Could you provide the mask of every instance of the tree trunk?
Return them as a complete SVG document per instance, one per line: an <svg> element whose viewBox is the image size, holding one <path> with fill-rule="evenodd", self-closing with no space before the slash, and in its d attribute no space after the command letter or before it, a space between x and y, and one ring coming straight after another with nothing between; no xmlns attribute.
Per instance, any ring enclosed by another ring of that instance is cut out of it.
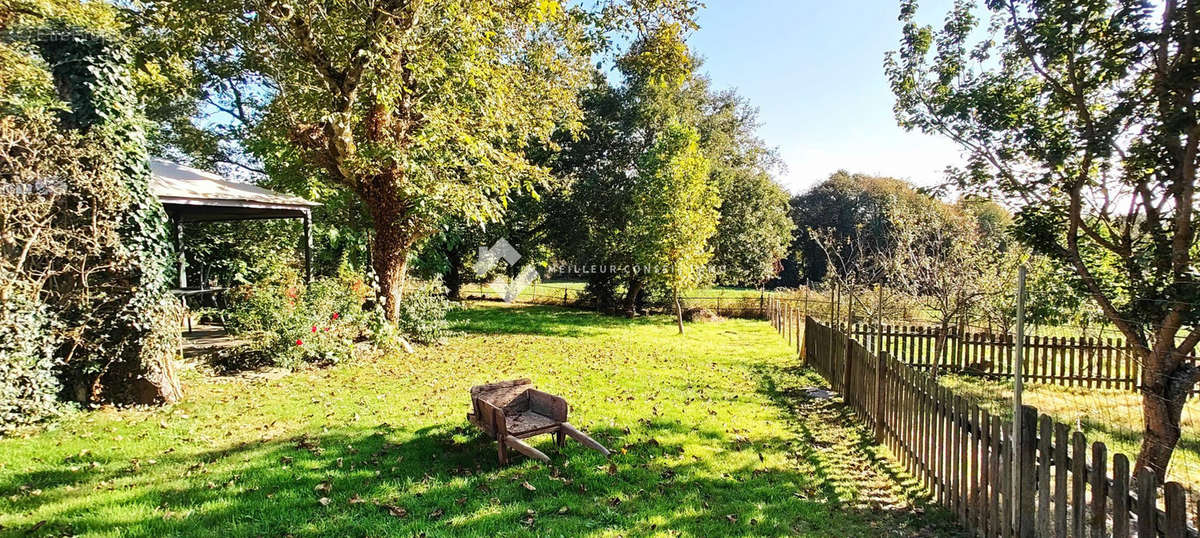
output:
<svg viewBox="0 0 1200 538"><path fill-rule="evenodd" d="M447 249L445 253L447 258L449 268L446 274L444 283L447 287L449 299L457 301L461 300L463 261L463 255L459 249L456 247Z"/></svg>
<svg viewBox="0 0 1200 538"><path fill-rule="evenodd" d="M406 201L390 175L384 175L369 179L367 190L361 195L372 215L375 235L372 251L372 263L379 285L378 293L386 318L393 322L398 320L407 272L408 255L414 242L418 239L413 218L409 213Z"/></svg>
<svg viewBox="0 0 1200 538"><path fill-rule="evenodd" d="M642 280L634 277L629 284L625 299L624 309L627 316L632 317L636 315L637 298L641 291L643 286Z"/></svg>
<svg viewBox="0 0 1200 538"><path fill-rule="evenodd" d="M931 374L934 379L938 378L939 372L947 346L946 347L948 328L948 321L943 321L940 326L935 345L935 355L934 362Z"/></svg>
<svg viewBox="0 0 1200 538"><path fill-rule="evenodd" d="M676 312L677 321L679 334L684 334L683 315L681 305L678 294L678 290L673 290L673 295Z"/></svg>
<svg viewBox="0 0 1200 538"><path fill-rule="evenodd" d="M1135 470L1147 468L1153 471L1160 485L1165 481L1167 468L1181 434L1180 422L1182 409L1197 378L1197 367L1177 358L1163 356L1163 352L1150 351L1143 358L1143 415L1144 421L1143 438L1136 464Z"/></svg>

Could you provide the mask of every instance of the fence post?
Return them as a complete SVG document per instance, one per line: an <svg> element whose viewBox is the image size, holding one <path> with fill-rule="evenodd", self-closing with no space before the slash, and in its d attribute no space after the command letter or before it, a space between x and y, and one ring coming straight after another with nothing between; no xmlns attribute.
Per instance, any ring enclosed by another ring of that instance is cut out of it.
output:
<svg viewBox="0 0 1200 538"><path fill-rule="evenodd" d="M842 388L843 400L848 406L850 403L850 385L852 378L851 372L852 366L851 339L848 330L842 331L843 352L844 366L843 371Z"/></svg>
<svg viewBox="0 0 1200 538"><path fill-rule="evenodd" d="M875 439L877 444L883 444L885 432L884 415L884 398L886 395L884 389L884 370L887 366L888 354L883 351L878 351L876 355L876 361L874 395L874 416L875 420L874 427L874 431Z"/></svg>
<svg viewBox="0 0 1200 538"><path fill-rule="evenodd" d="M1036 410L1023 405L1023 352L1026 269L1023 265L1018 268L1017 280L1016 319L1017 339L1013 364L1013 443L1013 457L1014 461L1012 482L1014 491L1019 491L1018 503L1013 503L1015 512L1012 516L1013 527L1017 530L1018 537L1033 537L1032 476L1033 452L1036 448ZM1029 491L1025 491L1026 481L1031 486ZM1031 441L1024 438L1032 431ZM1029 502L1028 512L1025 505L1027 498ZM1030 418L1027 410L1033 410ZM1028 527L1024 525L1029 518ZM1029 477L1025 476L1027 470Z"/></svg>
<svg viewBox="0 0 1200 538"><path fill-rule="evenodd" d="M829 312L829 326L831 329L836 327L835 314L835 304L834 297L836 293L836 287L831 285L829 289L828 296L830 309Z"/></svg>
<svg viewBox="0 0 1200 538"><path fill-rule="evenodd" d="M1035 456L1037 448L1037 427L1038 413L1036 409L1030 406L1021 406L1020 411L1020 429L1015 440L1016 469L1015 500L1012 504L1015 510L1014 521L1018 538L1031 538L1035 536Z"/></svg>

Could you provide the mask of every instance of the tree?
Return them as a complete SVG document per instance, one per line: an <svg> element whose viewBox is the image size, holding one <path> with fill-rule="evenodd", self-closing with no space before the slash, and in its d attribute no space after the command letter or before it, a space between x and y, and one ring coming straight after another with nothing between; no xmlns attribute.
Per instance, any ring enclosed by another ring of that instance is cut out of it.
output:
<svg viewBox="0 0 1200 538"><path fill-rule="evenodd" d="M915 23L916 2L905 0L900 3L903 38L899 49L887 57L884 65L896 99L896 118L903 127L949 136L970 154L967 168L953 171L952 179L964 187L1001 192L1016 209L1017 233L1033 248L1070 266L1079 284L1132 345L1145 373L1142 381L1144 430L1136 468L1149 469L1162 481L1179 438L1181 410L1200 373L1187 359L1200 340L1195 324L1200 314L1195 183L1200 140L1200 109L1195 104L1200 85L1200 60L1195 43L1200 42L1200 5L1190 0L1081 2L1069 1L996 0L985 5L996 24L982 30L972 2L958 2L939 31Z"/></svg>
<svg viewBox="0 0 1200 538"><path fill-rule="evenodd" d="M797 285L825 280L829 271L828 254L812 233L826 229L831 235L826 242L826 247L846 248L856 246L870 247L863 254L892 249L890 241L895 214L934 210L933 206L943 205L940 201L917 191L911 184L897 179L850 173L839 169L825 181L806 192L793 197L790 202L790 213L796 229L796 236L791 247L790 269L780 279L783 285ZM848 250L838 255L848 267L854 265L853 252Z"/></svg>
<svg viewBox="0 0 1200 538"><path fill-rule="evenodd" d="M0 219L0 332L17 338L0 340L0 369L11 375L12 359L27 361L31 350L50 353L65 395L80 402L150 403L175 401L183 395L171 363L179 347L177 304L166 291L171 250L165 232L166 213L149 191L149 162L133 92L129 55L119 37L110 5L49 2L0 6L0 28L13 31L0 50L0 86ZM13 329L13 322L34 321L41 327ZM5 385L13 379L1 374Z"/></svg>
<svg viewBox="0 0 1200 538"><path fill-rule="evenodd" d="M707 182L708 164L699 147L699 136L693 128L672 124L661 133L655 143L639 162L638 181L634 183L632 199L638 212L630 230L632 252L635 265L650 269L645 274L648 280L663 284L670 292L674 303L680 335L684 331L680 292L696 287L710 277L707 264L712 255L707 243L716 230L719 200L713 187Z"/></svg>
<svg viewBox="0 0 1200 538"><path fill-rule="evenodd" d="M893 228L894 252L890 265L891 281L915 300L918 305L936 317L938 331L932 375L937 377L947 349L946 343L950 325L970 309L972 305L997 291L1004 281L997 273L1001 266L994 264L994 258L983 242L977 226L966 216L959 214L932 215L927 213L900 213Z"/></svg>
<svg viewBox="0 0 1200 538"><path fill-rule="evenodd" d="M781 167L777 155L756 136L757 111L732 91L709 95L704 105L704 115L699 121L698 130L702 133L701 146L710 162L710 181L716 188L721 201L717 231L710 240L717 280L721 284L760 286L778 273L781 260L787 256L795 225L789 217L789 193L771 178L771 172Z"/></svg>
<svg viewBox="0 0 1200 538"><path fill-rule="evenodd" d="M478 222L496 220L503 211L506 193L544 179L547 171L528 162L523 151L533 141L547 139L556 128L577 122L576 90L587 81L591 45L582 22L587 16L558 2L361 0L331 6L312 0L246 1L197 1L149 3L139 14L146 27L179 42L166 49L185 55L196 78L233 127L220 131L269 167L298 161L320 170L322 179L356 194L372 219L372 259L388 319L397 319L410 250L421 240L436 232L441 218L453 213Z"/></svg>

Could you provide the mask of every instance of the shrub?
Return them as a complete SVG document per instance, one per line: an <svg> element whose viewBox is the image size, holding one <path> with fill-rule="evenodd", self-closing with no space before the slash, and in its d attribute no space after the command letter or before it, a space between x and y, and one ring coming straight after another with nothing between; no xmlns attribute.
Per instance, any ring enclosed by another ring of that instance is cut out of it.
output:
<svg viewBox="0 0 1200 538"><path fill-rule="evenodd" d="M422 344L434 344L445 337L449 330L449 324L446 318L447 313L455 306L447 297L447 290L439 279L424 282L405 293L400 306L399 330L412 341Z"/></svg>
<svg viewBox="0 0 1200 538"><path fill-rule="evenodd" d="M446 299L440 282L427 283L409 293L402 304L401 323L392 325L385 320L381 309L372 306L372 290L359 275L343 266L337 276L315 280L306 288L295 271L285 270L269 276L260 282L231 290L227 327L235 334L252 335L253 343L225 354L218 359L224 367L235 368L274 365L292 368L302 363L333 364L356 356L358 347L368 342L384 352L398 348L403 334L420 343L432 343L443 337L448 328L445 317L451 303Z"/></svg>

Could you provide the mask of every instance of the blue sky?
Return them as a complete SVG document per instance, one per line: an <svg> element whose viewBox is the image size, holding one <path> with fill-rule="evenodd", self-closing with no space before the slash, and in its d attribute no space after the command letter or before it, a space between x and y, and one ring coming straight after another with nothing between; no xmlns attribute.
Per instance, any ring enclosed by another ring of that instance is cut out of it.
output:
<svg viewBox="0 0 1200 538"><path fill-rule="evenodd" d="M711 0L699 16L701 29L691 35L689 45L706 59L702 69L710 74L715 88L734 88L760 110L760 134L767 144L778 148L788 170L776 178L793 193L803 191L839 169L905 178L921 186L941 182L945 165L961 163L959 149L945 138L905 131L896 125L892 112L893 100L882 67L884 54L898 45L900 30L897 0L814 1L810 0ZM922 23L938 24L949 8L952 0L925 0L918 13Z"/></svg>

